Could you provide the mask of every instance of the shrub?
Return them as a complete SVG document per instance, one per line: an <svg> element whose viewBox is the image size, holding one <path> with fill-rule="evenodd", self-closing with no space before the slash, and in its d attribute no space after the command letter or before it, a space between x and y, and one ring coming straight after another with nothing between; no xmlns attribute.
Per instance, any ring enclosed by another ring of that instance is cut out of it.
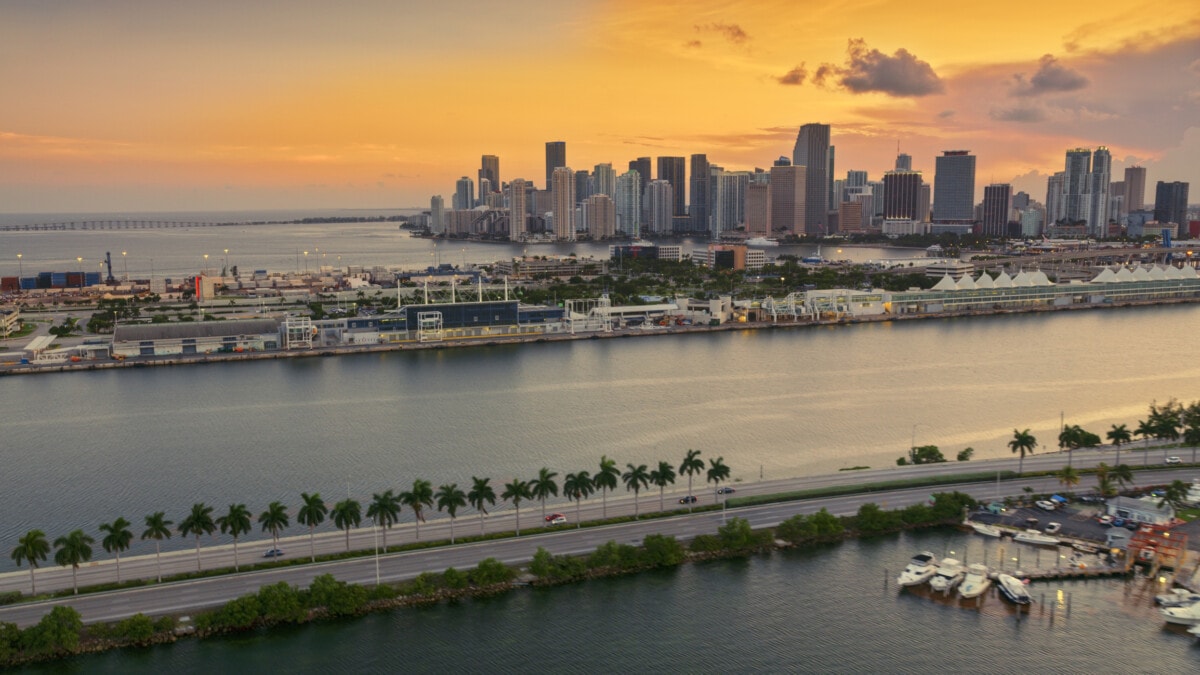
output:
<svg viewBox="0 0 1200 675"><path fill-rule="evenodd" d="M718 529L718 536L723 548L733 551L738 551L762 548L770 543L771 533L767 531L757 532L753 531L748 521L739 517L734 517Z"/></svg>
<svg viewBox="0 0 1200 675"><path fill-rule="evenodd" d="M117 623L115 633L117 637L135 643L144 643L151 639L155 632L155 625L153 620L142 613L138 613Z"/></svg>
<svg viewBox="0 0 1200 675"><path fill-rule="evenodd" d="M691 541L690 549L695 552L707 552L718 551L723 548L722 544L719 538L714 535L702 534L697 536Z"/></svg>
<svg viewBox="0 0 1200 675"><path fill-rule="evenodd" d="M7 663L15 657L21 649L22 637L20 628L15 623L0 622L0 665Z"/></svg>
<svg viewBox="0 0 1200 675"><path fill-rule="evenodd" d="M856 519L857 529L864 534L877 534L897 529L900 524L900 516L894 512L882 510L876 503L865 503L860 507Z"/></svg>
<svg viewBox="0 0 1200 675"><path fill-rule="evenodd" d="M398 594L397 589L387 583L382 583L369 590L369 599L373 601L380 600L390 600L396 598Z"/></svg>
<svg viewBox="0 0 1200 675"><path fill-rule="evenodd" d="M261 587L257 595L260 605L260 611L263 617L271 621L286 622L300 622L306 617L307 612L299 590L286 582L281 581L275 584Z"/></svg>
<svg viewBox="0 0 1200 675"><path fill-rule="evenodd" d="M227 603L212 615L210 625L215 628L239 629L252 627L258 620L260 616L260 603L256 594L248 594L235 599Z"/></svg>
<svg viewBox="0 0 1200 675"><path fill-rule="evenodd" d="M544 548L539 546L534 555L529 568L529 572L540 578L547 579L551 578L555 575L556 567L553 555Z"/></svg>
<svg viewBox="0 0 1200 675"><path fill-rule="evenodd" d="M25 651L33 655L47 655L75 651L78 646L83 626L80 615L75 609L65 606L56 606L35 625L22 632L22 644Z"/></svg>
<svg viewBox="0 0 1200 675"><path fill-rule="evenodd" d="M683 546L672 536L654 534L646 536L643 540L642 563L650 567L663 567L680 565L685 559L685 552Z"/></svg>
<svg viewBox="0 0 1200 675"><path fill-rule="evenodd" d="M478 586L485 586L509 581L515 576L514 571L494 558L489 557L479 563L477 567L468 574L471 582Z"/></svg>
<svg viewBox="0 0 1200 675"><path fill-rule="evenodd" d="M341 616L348 615L358 612L367 603L367 590L361 586L340 581L336 579L330 574L324 574L315 578L309 589L309 604L314 607L324 607L331 616Z"/></svg>
<svg viewBox="0 0 1200 675"><path fill-rule="evenodd" d="M448 588L456 590L466 588L469 580L465 574L452 567L445 570L442 575L442 582Z"/></svg>
<svg viewBox="0 0 1200 675"><path fill-rule="evenodd" d="M591 568L600 568L605 567L623 569L629 569L639 564L639 557L637 548L627 544L619 544L614 541L610 541L597 547L596 551L588 557L587 565Z"/></svg>
<svg viewBox="0 0 1200 675"><path fill-rule="evenodd" d="M169 616L164 616L154 620L154 627L156 632L169 632L174 630L176 626L176 618Z"/></svg>

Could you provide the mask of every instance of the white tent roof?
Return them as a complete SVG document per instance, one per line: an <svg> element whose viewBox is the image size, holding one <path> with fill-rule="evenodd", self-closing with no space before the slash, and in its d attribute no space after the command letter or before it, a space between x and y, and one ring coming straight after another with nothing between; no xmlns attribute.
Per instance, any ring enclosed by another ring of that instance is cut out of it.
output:
<svg viewBox="0 0 1200 675"><path fill-rule="evenodd" d="M1011 288L1013 285L1012 279L1006 272L1001 272L994 281L994 288Z"/></svg>
<svg viewBox="0 0 1200 675"><path fill-rule="evenodd" d="M1151 280L1150 274L1145 267L1140 267L1133 271L1132 276L1135 281L1142 281Z"/></svg>
<svg viewBox="0 0 1200 675"><path fill-rule="evenodd" d="M975 290L977 286L972 278L969 274L962 277L957 284L957 288L960 290Z"/></svg>
<svg viewBox="0 0 1200 675"><path fill-rule="evenodd" d="M1165 278L1172 280L1180 279L1184 278L1184 274L1182 270L1172 265L1168 265L1164 271Z"/></svg>
<svg viewBox="0 0 1200 675"><path fill-rule="evenodd" d="M1168 278L1166 271L1162 268L1158 266L1154 266L1149 273L1150 279L1159 281L1164 280Z"/></svg>
<svg viewBox="0 0 1200 675"><path fill-rule="evenodd" d="M995 286L993 279L984 271L976 281L976 287L980 289L993 289Z"/></svg>
<svg viewBox="0 0 1200 675"><path fill-rule="evenodd" d="M957 286L952 278L948 275L944 275L940 281L931 289L933 290L942 291L957 290Z"/></svg>
<svg viewBox="0 0 1200 675"><path fill-rule="evenodd" d="M1115 273L1109 268L1104 268L1092 281L1091 283L1114 283L1117 281Z"/></svg>
<svg viewBox="0 0 1200 675"><path fill-rule="evenodd" d="M1033 285L1029 275L1022 270L1012 279L1012 283L1013 287L1029 287Z"/></svg>
<svg viewBox="0 0 1200 675"><path fill-rule="evenodd" d="M1036 270L1030 274L1030 281L1033 286L1051 286L1053 284L1041 270Z"/></svg>
<svg viewBox="0 0 1200 675"><path fill-rule="evenodd" d="M1136 280L1133 274L1128 268L1122 268L1115 274L1116 281L1121 282L1127 282Z"/></svg>
<svg viewBox="0 0 1200 675"><path fill-rule="evenodd" d="M1195 268L1190 266L1185 266L1179 270L1181 274L1180 278L1187 279L1193 279L1199 276Z"/></svg>

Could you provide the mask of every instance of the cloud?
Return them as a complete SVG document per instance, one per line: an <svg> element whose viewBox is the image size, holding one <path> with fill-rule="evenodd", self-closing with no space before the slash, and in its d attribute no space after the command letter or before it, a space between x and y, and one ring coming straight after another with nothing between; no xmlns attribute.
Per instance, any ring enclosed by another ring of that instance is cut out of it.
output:
<svg viewBox="0 0 1200 675"><path fill-rule="evenodd" d="M1018 96L1037 96L1049 93L1058 93L1075 91L1088 86L1089 80L1078 72L1060 64L1054 56L1047 54L1040 59L1037 71L1026 81L1022 74L1014 74L1015 86L1012 93Z"/></svg>
<svg viewBox="0 0 1200 675"><path fill-rule="evenodd" d="M1027 107L1016 107L1014 108L1000 109L994 108L989 111L989 117L994 120L1001 121L1024 123L1040 122L1046 119L1045 113L1039 108Z"/></svg>
<svg viewBox="0 0 1200 675"><path fill-rule="evenodd" d="M823 64L814 75L813 82L821 86L830 78L836 79L836 83L853 93L879 92L895 97L917 97L944 92L944 84L929 64L902 48L890 56L876 49L869 49L863 39L851 39L848 44L845 65Z"/></svg>
<svg viewBox="0 0 1200 675"><path fill-rule="evenodd" d="M704 44L699 40L692 40L685 43L685 47L690 48L701 48Z"/></svg>
<svg viewBox="0 0 1200 675"><path fill-rule="evenodd" d="M730 42L739 46L743 45L750 40L749 36L739 25L723 23L718 22L694 26L695 31L702 33L715 33L723 37Z"/></svg>
<svg viewBox="0 0 1200 675"><path fill-rule="evenodd" d="M952 109L947 109L949 110L944 110L938 113L937 117L943 119L947 119L954 116L956 113L956 111Z"/></svg>
<svg viewBox="0 0 1200 675"><path fill-rule="evenodd" d="M807 76L807 72L805 68L805 64L803 63L795 67L782 76L775 78L782 85L793 85L797 86L803 84Z"/></svg>

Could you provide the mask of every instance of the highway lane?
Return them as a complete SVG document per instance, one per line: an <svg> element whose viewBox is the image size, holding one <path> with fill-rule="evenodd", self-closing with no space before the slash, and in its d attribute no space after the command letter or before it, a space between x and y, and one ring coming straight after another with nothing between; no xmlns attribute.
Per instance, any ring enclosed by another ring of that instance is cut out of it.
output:
<svg viewBox="0 0 1200 675"><path fill-rule="evenodd" d="M887 509L900 508L927 500L931 492L961 490L982 501L995 498L997 487L992 482L917 488L780 503L638 521L580 529L570 528L533 535L382 555L378 557L379 580L386 582L410 579L426 571L440 572L449 567L469 569L488 556L514 566L527 563L540 545L555 554L586 554L607 541L637 544L648 534L667 534L686 540L703 533L715 533L724 518L736 516L747 519L755 527L770 527L798 513L810 514L824 507L836 515L853 515L863 503L874 502ZM279 568L67 598L59 600L0 607L0 621L11 621L23 626L35 623L55 605L73 605L87 622L114 621L139 612L153 615L187 613L216 606L266 585L281 581L305 587L318 575L329 573L342 580L372 585L376 578L376 557L368 556L349 560ZM1038 492L1052 492L1060 487L1056 479L1049 477L1003 483L999 496L1019 496L1026 485ZM178 552L170 555L172 568L195 569L194 552ZM342 533L318 537L319 550L340 550L345 547ZM422 539L438 538L449 524L432 522L422 527ZM1154 481L1189 480L1193 469L1160 473ZM610 516L625 508L632 512L632 501L610 500ZM212 551L209 561L215 564L226 557L232 561L232 551ZM308 547L304 536L289 544L297 555ZM114 571L110 566L99 565L87 571L104 578L97 570ZM140 559L137 566L122 564L122 571L144 568ZM70 570L57 570L65 574L69 585ZM29 575L18 573L27 584ZM461 522L455 531L462 533Z"/></svg>

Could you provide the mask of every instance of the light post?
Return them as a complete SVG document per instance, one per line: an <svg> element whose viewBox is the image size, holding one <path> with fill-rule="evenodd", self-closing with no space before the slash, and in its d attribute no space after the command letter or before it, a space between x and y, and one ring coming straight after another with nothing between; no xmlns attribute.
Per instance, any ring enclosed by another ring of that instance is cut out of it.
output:
<svg viewBox="0 0 1200 675"><path fill-rule="evenodd" d="M225 247L224 251L225 257L225 271L222 276L229 271L229 264L228 257L229 249Z"/></svg>
<svg viewBox="0 0 1200 675"><path fill-rule="evenodd" d="M125 282L129 280L127 261L127 251L122 250L122 255L124 271L124 276Z"/></svg>
<svg viewBox="0 0 1200 675"><path fill-rule="evenodd" d="M377 518L372 518L372 529L374 541L375 555L375 581L377 588L380 584L379 550L378 537L378 525Z"/></svg>
<svg viewBox="0 0 1200 675"><path fill-rule="evenodd" d="M81 256L77 256L77 261L79 270L80 280L80 289L82 290L84 283L84 275L82 266L82 262L83 258Z"/></svg>
<svg viewBox="0 0 1200 675"><path fill-rule="evenodd" d="M304 253L304 272L307 277L308 272L307 261L307 260L309 253L306 249L303 253Z"/></svg>
<svg viewBox="0 0 1200 675"><path fill-rule="evenodd" d="M22 261L23 253L17 253L18 262L19 268L19 277L23 277L23 268Z"/></svg>

